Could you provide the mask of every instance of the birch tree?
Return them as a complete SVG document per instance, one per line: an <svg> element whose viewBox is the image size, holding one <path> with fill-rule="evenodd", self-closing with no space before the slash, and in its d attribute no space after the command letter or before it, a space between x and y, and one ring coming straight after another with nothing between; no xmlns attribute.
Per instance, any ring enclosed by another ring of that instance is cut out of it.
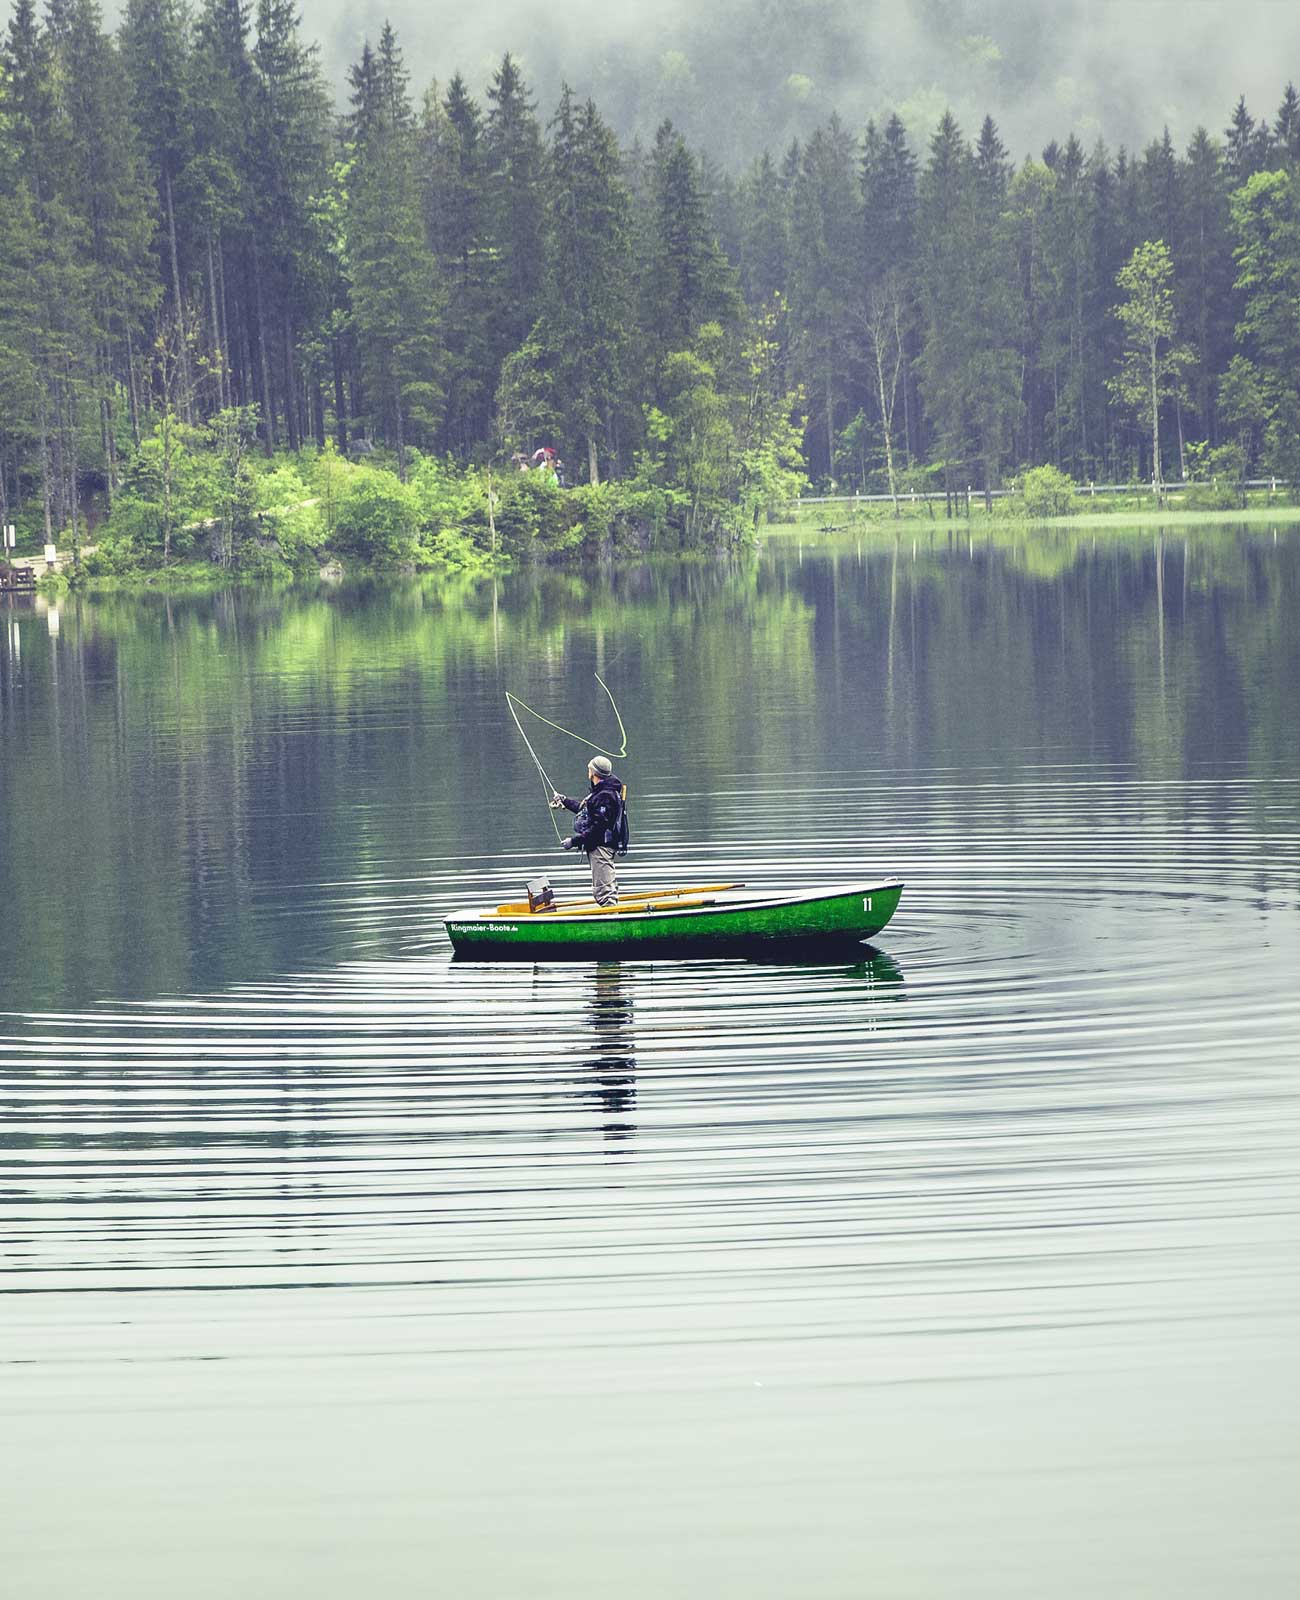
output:
<svg viewBox="0 0 1300 1600"><path fill-rule="evenodd" d="M1138 244L1127 264L1117 273L1117 285L1124 297L1115 310L1125 336L1120 371L1110 382L1111 393L1150 431L1152 480L1158 496L1163 490L1160 438L1160 414L1163 403L1177 393L1185 370L1193 361L1189 347L1178 344L1173 289L1173 267L1168 248L1161 239Z"/></svg>

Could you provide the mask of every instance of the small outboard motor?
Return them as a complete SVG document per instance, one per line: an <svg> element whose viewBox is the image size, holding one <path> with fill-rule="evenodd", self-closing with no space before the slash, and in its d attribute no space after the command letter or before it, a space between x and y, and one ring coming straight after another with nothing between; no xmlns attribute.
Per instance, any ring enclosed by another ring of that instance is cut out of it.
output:
<svg viewBox="0 0 1300 1600"><path fill-rule="evenodd" d="M526 887L530 914L555 910L555 901L554 892L548 878L544 876L527 882Z"/></svg>

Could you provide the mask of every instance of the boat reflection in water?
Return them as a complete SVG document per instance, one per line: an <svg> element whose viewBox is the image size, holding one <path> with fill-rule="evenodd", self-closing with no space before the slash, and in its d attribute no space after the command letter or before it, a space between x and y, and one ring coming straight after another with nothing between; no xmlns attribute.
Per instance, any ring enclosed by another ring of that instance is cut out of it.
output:
<svg viewBox="0 0 1300 1600"><path fill-rule="evenodd" d="M694 992L702 981L714 987L725 981L727 971L738 972L758 966L780 970L785 978L797 980L802 997L815 988L837 986L836 1000L856 1006L868 995L893 1001L903 998L904 973L891 955L869 945L858 945L850 953L858 958L844 962L822 959L799 962L775 953L738 960L714 960L672 963L615 960L592 963L584 969L580 985L583 1009L581 1070L574 1080L574 1095L596 1101L607 1145L612 1148L628 1142L636 1132L637 1074L635 999L639 987L658 986L674 973ZM534 967L535 978L541 977L546 968Z"/></svg>
<svg viewBox="0 0 1300 1600"><path fill-rule="evenodd" d="M586 1008L591 1054L586 1064L589 1080L595 1087L607 1143L612 1146L628 1141L635 1128L630 1119L636 1103L633 977L624 971L623 963L615 961L595 963L590 982Z"/></svg>

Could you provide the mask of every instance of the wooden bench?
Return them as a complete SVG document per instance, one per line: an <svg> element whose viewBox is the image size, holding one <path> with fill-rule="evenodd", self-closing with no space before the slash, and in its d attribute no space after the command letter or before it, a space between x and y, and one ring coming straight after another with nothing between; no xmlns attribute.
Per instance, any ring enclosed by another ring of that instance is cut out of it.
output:
<svg viewBox="0 0 1300 1600"><path fill-rule="evenodd" d="M15 567L0 563L0 591L11 592L36 592L36 572L28 567Z"/></svg>

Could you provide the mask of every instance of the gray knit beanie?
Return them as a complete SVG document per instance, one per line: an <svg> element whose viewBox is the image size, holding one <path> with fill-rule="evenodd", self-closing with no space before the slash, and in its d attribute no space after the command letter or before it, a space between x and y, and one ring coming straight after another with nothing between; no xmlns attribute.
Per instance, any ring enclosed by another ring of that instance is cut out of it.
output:
<svg viewBox="0 0 1300 1600"><path fill-rule="evenodd" d="M606 757L602 755L596 755L590 760L589 767L598 774L606 777L612 773L612 762Z"/></svg>

